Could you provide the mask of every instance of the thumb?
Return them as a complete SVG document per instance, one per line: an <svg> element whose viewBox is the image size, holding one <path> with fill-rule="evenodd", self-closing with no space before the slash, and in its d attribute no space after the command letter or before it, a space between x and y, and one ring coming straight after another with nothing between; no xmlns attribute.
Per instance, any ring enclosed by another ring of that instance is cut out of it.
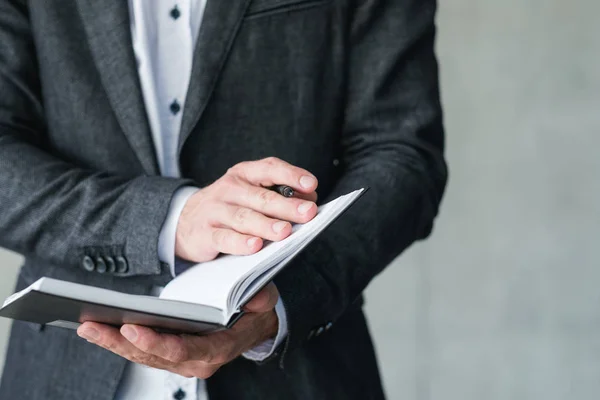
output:
<svg viewBox="0 0 600 400"><path fill-rule="evenodd" d="M274 308L279 298L279 293L274 283L271 282L257 294L248 302L244 308L247 312L260 313L268 312Z"/></svg>

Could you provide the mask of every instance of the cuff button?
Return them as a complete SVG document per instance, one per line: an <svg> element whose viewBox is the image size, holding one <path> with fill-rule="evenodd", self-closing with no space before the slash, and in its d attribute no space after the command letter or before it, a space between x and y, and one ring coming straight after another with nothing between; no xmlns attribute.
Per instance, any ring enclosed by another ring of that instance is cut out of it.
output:
<svg viewBox="0 0 600 400"><path fill-rule="evenodd" d="M107 266L103 258L101 257L97 257L96 260L96 271L101 274L102 274L106 273L107 269Z"/></svg>
<svg viewBox="0 0 600 400"><path fill-rule="evenodd" d="M92 258L89 256L85 256L83 259L82 263L82 267L87 271L89 272L93 272L94 271L96 267L94 262Z"/></svg>
<svg viewBox="0 0 600 400"><path fill-rule="evenodd" d="M117 273L123 274L128 272L129 268L127 261L124 257L120 256L116 258Z"/></svg>
<svg viewBox="0 0 600 400"><path fill-rule="evenodd" d="M116 272L116 264L114 258L110 256L108 256L104 258L107 268L107 272L111 273L112 274Z"/></svg>

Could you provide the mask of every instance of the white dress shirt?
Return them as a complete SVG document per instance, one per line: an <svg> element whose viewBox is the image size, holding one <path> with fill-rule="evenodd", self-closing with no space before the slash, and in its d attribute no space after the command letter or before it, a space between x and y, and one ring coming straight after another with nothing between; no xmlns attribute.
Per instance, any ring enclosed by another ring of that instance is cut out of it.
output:
<svg viewBox="0 0 600 400"><path fill-rule="evenodd" d="M180 173L177 150L183 112L192 69L193 51L203 18L207 0L129 0L132 42L138 65L138 72L154 145L162 176L179 177ZM205 381L192 378L186 378L164 371L128 363L115 400L203 400L208 399ZM178 190L172 199L168 215L159 237L159 259L169 264L174 275L175 258L174 253L177 222L186 201L199 188L188 187ZM280 299L275 307L279 320L279 330L275 339L269 340L244 354L245 358L258 361L268 358L287 335L286 314Z"/></svg>

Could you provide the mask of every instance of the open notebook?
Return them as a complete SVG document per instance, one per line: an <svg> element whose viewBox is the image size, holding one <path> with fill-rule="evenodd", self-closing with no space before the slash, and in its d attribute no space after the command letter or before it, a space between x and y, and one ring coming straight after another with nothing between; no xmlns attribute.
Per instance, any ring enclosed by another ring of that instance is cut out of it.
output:
<svg viewBox="0 0 600 400"><path fill-rule="evenodd" d="M165 331L205 333L231 326L242 315L242 307L318 235L336 219L364 193L366 189L360 189L321 206L315 218L308 223L294 225L292 234L282 241L265 243L264 248L255 254L247 256L223 255L212 261L195 265L171 281L158 297L134 295L48 278L41 278L27 288L7 298L0 310L0 316L43 324L75 328L83 321L96 321L118 326L127 323L149 326Z"/></svg>

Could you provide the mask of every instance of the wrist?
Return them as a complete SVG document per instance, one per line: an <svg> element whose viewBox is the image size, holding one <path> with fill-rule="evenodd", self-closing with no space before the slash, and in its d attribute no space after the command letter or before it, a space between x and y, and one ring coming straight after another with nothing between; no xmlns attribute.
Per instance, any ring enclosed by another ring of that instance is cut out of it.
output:
<svg viewBox="0 0 600 400"><path fill-rule="evenodd" d="M265 325L264 336L261 341L263 341L275 338L278 332L279 328L279 319L275 310L274 309L266 313L266 321Z"/></svg>
<svg viewBox="0 0 600 400"><path fill-rule="evenodd" d="M158 242L158 256L161 262L168 263L173 274L176 256L176 242L177 230L182 211L187 201L199 188L188 186L184 186L176 190L172 196L167 214L160 231Z"/></svg>
<svg viewBox="0 0 600 400"><path fill-rule="evenodd" d="M193 221L194 211L196 207L196 196L194 196L199 190L197 189L195 193L188 197L182 207L177 223L175 235L175 245L174 243L175 256L183 260L193 261L194 257L188 251L187 241L193 233L194 226Z"/></svg>

